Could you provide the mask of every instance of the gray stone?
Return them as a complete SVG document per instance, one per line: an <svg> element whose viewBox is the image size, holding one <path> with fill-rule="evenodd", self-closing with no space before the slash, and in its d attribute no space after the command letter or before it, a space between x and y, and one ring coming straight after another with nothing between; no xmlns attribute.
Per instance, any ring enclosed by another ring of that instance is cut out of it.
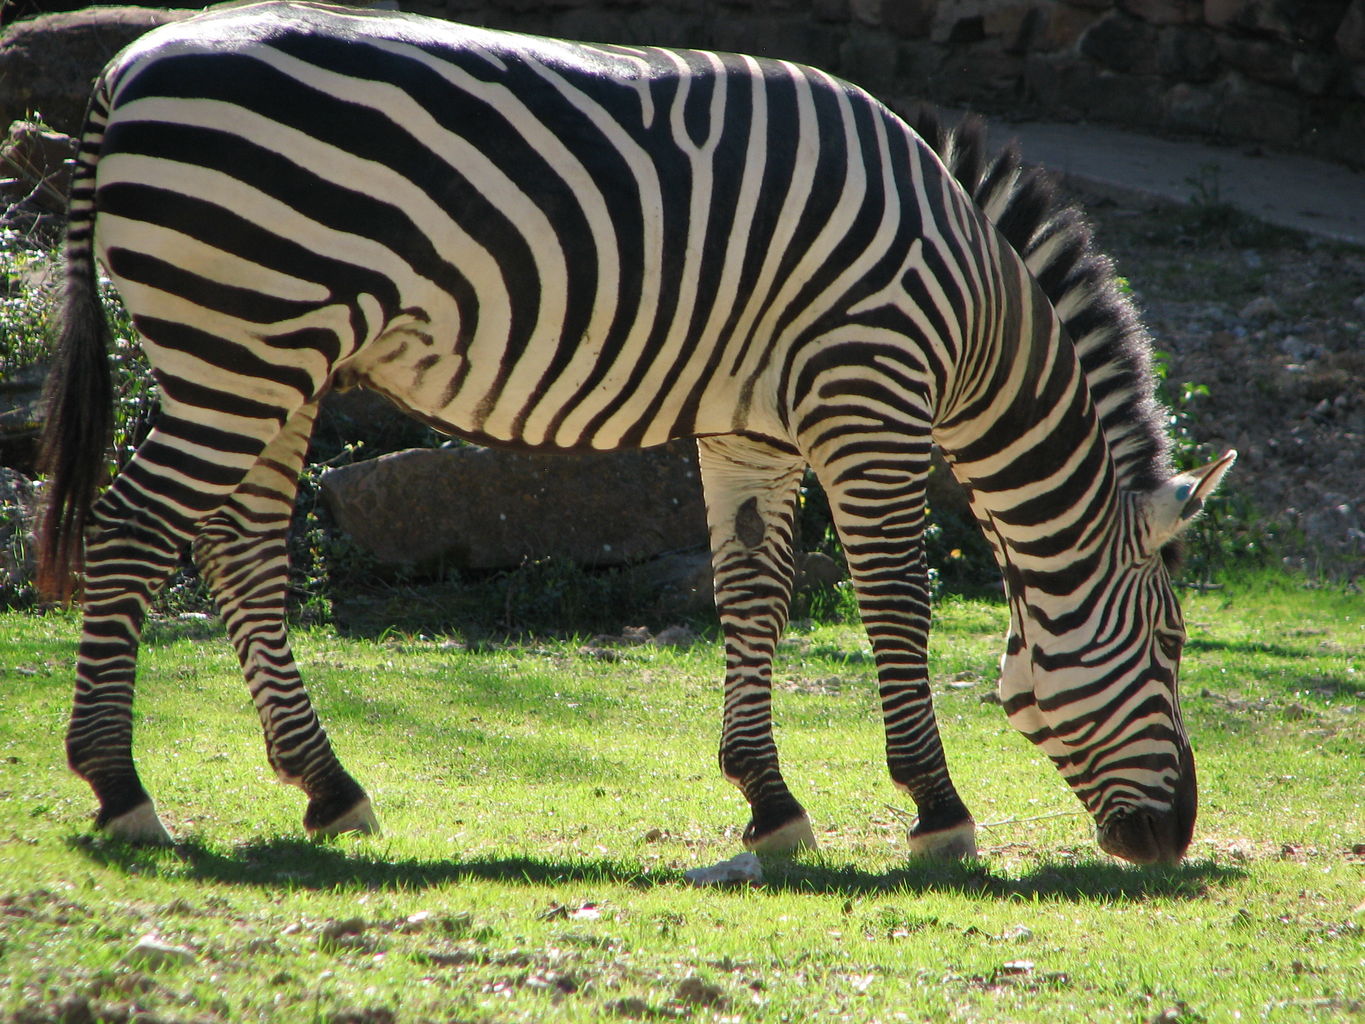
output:
<svg viewBox="0 0 1365 1024"><path fill-rule="evenodd" d="M1293 60L1294 54L1293 50L1276 41L1264 39L1248 39L1223 35L1217 38L1218 53L1224 64L1245 74L1248 78L1282 87L1293 87L1295 83Z"/></svg>
<svg viewBox="0 0 1365 1024"><path fill-rule="evenodd" d="M885 33L866 30L853 30L841 45L839 58L841 73L850 80L874 92L888 91L896 84L899 55L897 42Z"/></svg>
<svg viewBox="0 0 1365 1024"><path fill-rule="evenodd" d="M807 552L798 556L797 578L796 583L797 589L824 587L831 587L847 579L847 572L844 564L820 552Z"/></svg>
<svg viewBox="0 0 1365 1024"><path fill-rule="evenodd" d="M145 970L157 970L167 966L192 964L197 958L196 954L190 949L165 943L152 933L141 938L120 960L121 964L131 967L139 967Z"/></svg>
<svg viewBox="0 0 1365 1024"><path fill-rule="evenodd" d="M57 214L64 214L71 169L65 162L75 154L75 142L70 136L45 129L41 126L27 121L17 121L10 125L8 135L0 145L0 207L29 198L40 210ZM15 184L6 186L4 180L11 180Z"/></svg>
<svg viewBox="0 0 1365 1024"><path fill-rule="evenodd" d="M1274 299L1269 296L1261 296L1245 304L1238 314L1239 318L1246 321L1265 322L1277 318L1282 314L1279 306Z"/></svg>
<svg viewBox="0 0 1365 1024"><path fill-rule="evenodd" d="M1157 70L1156 43L1157 33L1154 27L1125 14L1114 13L1093 24L1081 37L1078 45L1081 53L1109 70L1130 74L1154 74Z"/></svg>
<svg viewBox="0 0 1365 1024"><path fill-rule="evenodd" d="M0 467L0 606L28 592L34 578L36 545L33 533L36 524L38 499L35 486L26 476L12 469Z"/></svg>
<svg viewBox="0 0 1365 1024"><path fill-rule="evenodd" d="M1263 35L1274 35L1287 42L1316 46L1328 41L1338 29L1347 11L1350 0L1204 0L1204 22L1210 26Z"/></svg>
<svg viewBox="0 0 1365 1024"><path fill-rule="evenodd" d="M751 885L761 884L764 878L762 864L757 855L746 851L730 859L711 866L694 868L684 872L684 878L690 885L702 887L709 886L742 884ZM688 994L687 1001L696 1002L701 1000ZM682 985L679 986L680 998L682 998ZM683 985L687 984L693 979L686 979Z"/></svg>
<svg viewBox="0 0 1365 1024"><path fill-rule="evenodd" d="M47 15L9 25L0 39L0 80L5 86L0 92L0 128L39 111L46 125L68 134L78 134L94 78L114 54L147 31L162 24L183 19L197 12L131 7L95 7L84 10Z"/></svg>
<svg viewBox="0 0 1365 1024"><path fill-rule="evenodd" d="M895 34L905 38L922 38L930 32L939 6L938 0L885 0L880 17L885 28Z"/></svg>
<svg viewBox="0 0 1365 1024"><path fill-rule="evenodd" d="M1034 8L1045 16L1041 31L1030 42L1029 50L1050 52L1071 49L1088 28L1103 15L1090 8L1073 6L1066 4L1057 4L1046 8Z"/></svg>
<svg viewBox="0 0 1365 1024"><path fill-rule="evenodd" d="M1004 102L1016 95L1024 73L1025 56L1007 51L1004 40L994 39L958 49L953 59L945 60L934 78L931 94L937 102L969 103L983 99Z"/></svg>
<svg viewBox="0 0 1365 1024"><path fill-rule="evenodd" d="M1310 96L1321 96L1332 90L1341 77L1344 67L1343 62L1338 57L1302 52L1296 52L1293 56L1291 65L1293 83L1300 92Z"/></svg>
<svg viewBox="0 0 1365 1024"><path fill-rule="evenodd" d="M46 363L15 369L5 369L0 381L0 465L12 468L31 475L35 472L36 447L42 426L42 395L47 373Z"/></svg>
<svg viewBox="0 0 1365 1024"><path fill-rule="evenodd" d="M1291 145L1299 138L1303 120L1301 104L1291 92L1248 81L1233 71L1217 87L1222 108L1218 128L1224 134L1238 138L1259 140L1285 146Z"/></svg>
<svg viewBox="0 0 1365 1024"><path fill-rule="evenodd" d="M849 0L814 0L812 11L814 17L819 21L835 23L840 23L848 21L850 14Z"/></svg>
<svg viewBox="0 0 1365 1024"><path fill-rule="evenodd" d="M1216 74L1218 59L1218 48L1213 34L1203 29L1183 27L1170 27L1160 30L1157 42L1157 68L1160 73L1186 82L1203 82L1212 80Z"/></svg>
<svg viewBox="0 0 1365 1024"><path fill-rule="evenodd" d="M1073 118L1086 114L1088 106L1088 90L1099 74L1090 62L1077 61L1069 54L1030 54L1025 61L1024 72L1025 96L1038 103L1052 117Z"/></svg>
<svg viewBox="0 0 1365 1024"><path fill-rule="evenodd" d="M484 448L414 449L327 471L320 480L324 498L340 527L361 547L386 565L430 568L441 566L478 569L515 567L530 559L555 558L586 566L614 566L646 560L661 553L706 544L708 538L693 445L683 442L650 451L572 455L531 455Z"/></svg>
<svg viewBox="0 0 1365 1024"><path fill-rule="evenodd" d="M853 19L862 24L870 26L877 27L881 25L883 0L849 0L849 7Z"/></svg>
<svg viewBox="0 0 1365 1024"><path fill-rule="evenodd" d="M623 570L637 592L656 594L655 613L663 617L674 616L697 617L715 614L712 562L709 547L702 546L684 551L669 552Z"/></svg>
<svg viewBox="0 0 1365 1024"><path fill-rule="evenodd" d="M1365 0L1353 0L1334 34L1334 41L1338 52L1348 60L1359 63L1365 61Z"/></svg>
<svg viewBox="0 0 1365 1024"><path fill-rule="evenodd" d="M1210 89L1181 82L1170 89L1164 99L1164 127L1181 132L1208 132L1217 122L1219 103Z"/></svg>
<svg viewBox="0 0 1365 1024"><path fill-rule="evenodd" d="M1164 25L1193 24L1202 20L1203 8L1202 0L1119 0L1119 8L1151 24Z"/></svg>

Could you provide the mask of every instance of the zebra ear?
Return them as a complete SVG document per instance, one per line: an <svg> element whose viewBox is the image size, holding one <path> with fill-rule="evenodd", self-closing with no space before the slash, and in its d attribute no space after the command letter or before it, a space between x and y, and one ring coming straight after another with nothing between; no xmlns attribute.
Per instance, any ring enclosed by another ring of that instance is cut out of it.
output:
<svg viewBox="0 0 1365 1024"><path fill-rule="evenodd" d="M1175 475L1149 495L1143 509L1143 551L1148 556L1156 554L1165 545L1176 538L1202 511L1205 499L1214 491L1236 459L1237 451L1229 449L1213 462L1202 467Z"/></svg>

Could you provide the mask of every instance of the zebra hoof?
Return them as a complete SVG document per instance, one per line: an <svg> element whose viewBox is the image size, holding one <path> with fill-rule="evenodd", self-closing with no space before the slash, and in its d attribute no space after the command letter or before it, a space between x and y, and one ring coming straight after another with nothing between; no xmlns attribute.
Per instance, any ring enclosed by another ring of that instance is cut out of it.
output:
<svg viewBox="0 0 1365 1024"><path fill-rule="evenodd" d="M978 856L975 838L976 825L969 817L967 821L947 829L931 832L917 833L918 819L914 822L908 835L909 849L913 856L939 860L951 860L974 859Z"/></svg>
<svg viewBox="0 0 1365 1024"><path fill-rule="evenodd" d="M804 849L818 849L818 843L815 837L808 817L803 814L778 828L758 838L746 838L744 844L747 849L760 855L773 854L788 854Z"/></svg>
<svg viewBox="0 0 1365 1024"><path fill-rule="evenodd" d="M309 834L316 838L330 837L347 833L378 834L381 830L369 798L365 797L340 816L325 825L309 828Z"/></svg>
<svg viewBox="0 0 1365 1024"><path fill-rule="evenodd" d="M173 844L172 838L155 811L153 803L149 800L120 815L111 819L102 826L101 831L110 838L136 845L151 846L168 846Z"/></svg>

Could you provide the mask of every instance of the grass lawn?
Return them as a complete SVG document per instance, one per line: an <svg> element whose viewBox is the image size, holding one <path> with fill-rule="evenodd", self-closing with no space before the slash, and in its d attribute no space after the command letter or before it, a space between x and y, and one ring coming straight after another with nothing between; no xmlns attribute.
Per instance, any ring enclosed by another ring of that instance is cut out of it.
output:
<svg viewBox="0 0 1365 1024"><path fill-rule="evenodd" d="M1177 869L1130 869L1104 857L1060 776L988 703L1006 612L997 604L950 599L939 604L933 649L939 713L955 779L982 827L980 862L942 866L907 861L899 799L886 778L869 651L856 627L810 626L792 631L778 666L777 718L787 777L812 814L823 850L768 867L762 887L691 889L681 872L735 855L746 808L716 770L721 657L707 639L683 649L544 641L469 649L442 637L341 638L326 630L299 630L295 648L341 757L373 795L385 834L316 844L301 838L302 795L273 782L232 652L213 624L191 619L156 623L143 650L136 739L143 777L180 844L171 851L137 850L91 837L89 788L66 771L61 747L78 624L73 616L0 613L0 1021L509 1022L683 1019L741 1021L1365 1021L1365 598L1338 590L1306 590L1262 576L1184 600L1190 635L1182 683L1202 783L1200 819L1188 861ZM173 951L133 952L146 935Z"/></svg>

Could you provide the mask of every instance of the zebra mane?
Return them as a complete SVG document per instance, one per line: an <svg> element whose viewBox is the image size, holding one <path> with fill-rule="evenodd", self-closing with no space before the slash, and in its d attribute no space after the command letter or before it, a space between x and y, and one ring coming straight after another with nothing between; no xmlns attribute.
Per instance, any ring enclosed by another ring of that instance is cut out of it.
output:
<svg viewBox="0 0 1365 1024"><path fill-rule="evenodd" d="M926 106L916 116L913 126L1025 263L1054 307L1076 350L1123 488L1133 491L1152 491L1172 474L1166 417L1156 395L1156 380L1152 366L1152 341L1133 303L1122 292L1112 261L1094 248L1091 230L1079 208L1061 203L1049 174L1038 168L1024 168L1015 142L990 159L985 156L985 123L970 115L955 127L945 127L937 110Z"/></svg>

